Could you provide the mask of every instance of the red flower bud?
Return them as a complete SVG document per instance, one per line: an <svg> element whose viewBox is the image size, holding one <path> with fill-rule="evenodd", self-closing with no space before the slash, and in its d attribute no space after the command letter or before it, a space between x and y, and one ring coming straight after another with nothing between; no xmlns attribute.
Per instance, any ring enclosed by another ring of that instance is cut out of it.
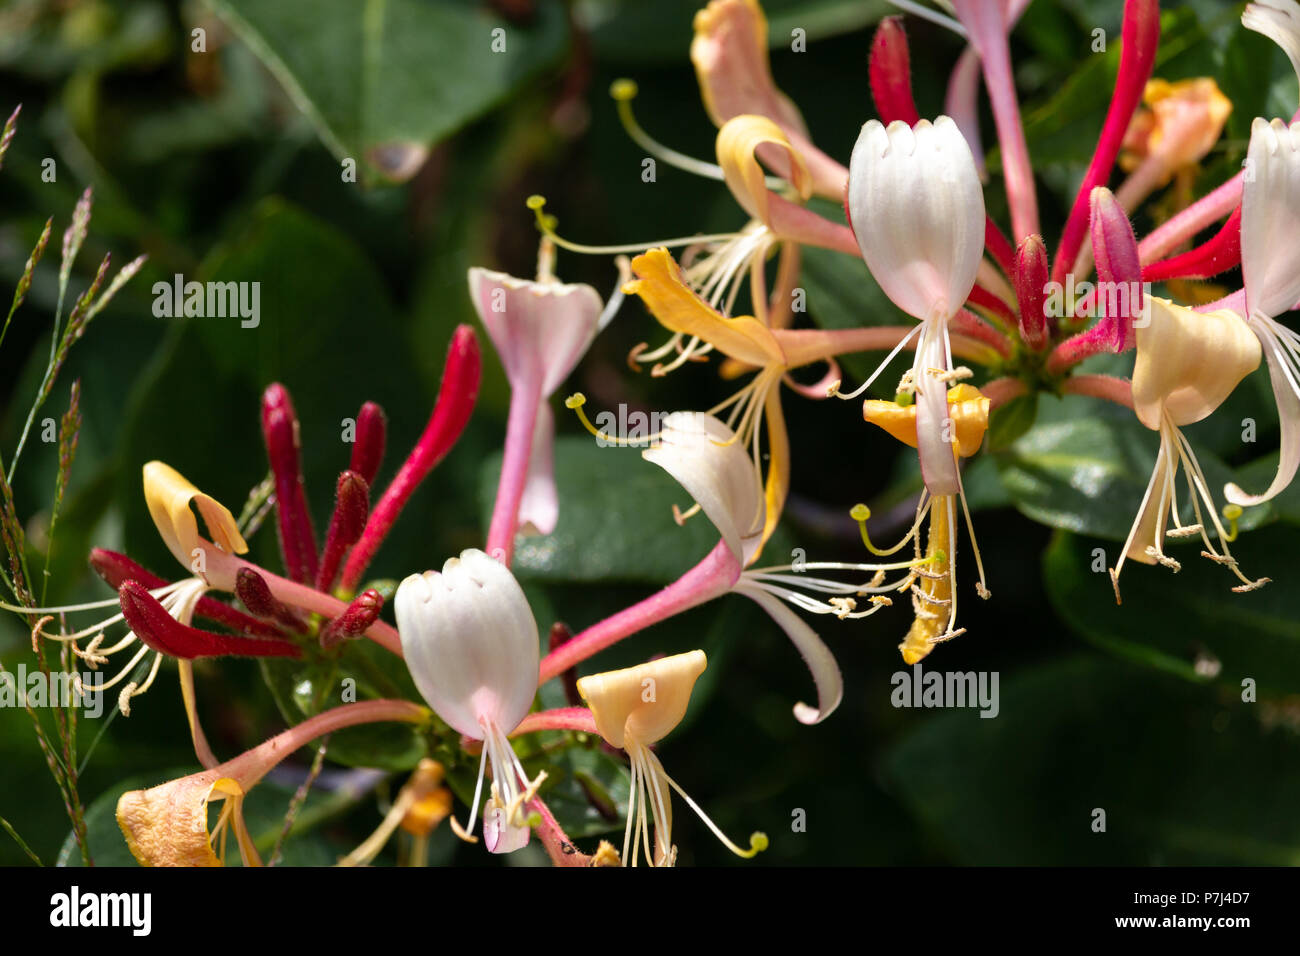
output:
<svg viewBox="0 0 1300 956"><path fill-rule="evenodd" d="M260 639L219 634L205 631L180 623L149 592L145 586L134 580L127 580L119 590L119 600L123 615L134 633L146 646L172 657L188 660L221 656L280 657L299 658L301 650L291 642L275 639Z"/></svg>
<svg viewBox="0 0 1300 956"><path fill-rule="evenodd" d="M355 471L347 470L340 474L336 488L336 505L327 534L320 568L316 581L316 588L327 593L333 584L345 553L360 537L364 529L369 511L369 489L367 481Z"/></svg>
<svg viewBox="0 0 1300 956"><path fill-rule="evenodd" d="M453 334L437 400L424 432L371 513L361 538L349 556L340 584L347 591L354 589L409 498L419 484L454 445L468 421L476 401L481 374L481 357L476 335L471 325L460 325Z"/></svg>
<svg viewBox="0 0 1300 956"><path fill-rule="evenodd" d="M376 589L367 589L357 596L345 611L322 629L320 636L321 647L327 649L340 643L344 640L359 637L376 622L384 604L384 598Z"/></svg>
<svg viewBox="0 0 1300 956"><path fill-rule="evenodd" d="M355 433L350 465L350 469L362 477L368 486L373 484L383 458L386 439L386 417L382 408L374 402L366 402L361 408L356 419Z"/></svg>
<svg viewBox="0 0 1300 956"><path fill-rule="evenodd" d="M287 575L297 583L309 583L316 578L318 568L316 542L304 491L300 459L299 423L288 392L282 385L275 383L267 388L262 397L262 428L272 472L274 477L279 534Z"/></svg>
<svg viewBox="0 0 1300 956"><path fill-rule="evenodd" d="M151 591L171 583L149 571L123 554L109 550L95 547L90 552L90 564L93 570L116 591L128 580L135 580ZM281 638L285 636L282 630L270 623L251 616L230 605L206 596L200 598L195 609L195 615L221 624L233 630L255 637Z"/></svg>
<svg viewBox="0 0 1300 956"><path fill-rule="evenodd" d="M307 628L302 619L290 608L278 600L272 593L268 584L260 574L248 567L241 567L236 574L235 593L250 612L260 618L271 620L296 633L305 633Z"/></svg>
<svg viewBox="0 0 1300 956"><path fill-rule="evenodd" d="M1021 242L1018 250L1015 274L1016 290L1020 312L1019 323L1021 337L1027 347L1035 351L1043 349L1048 340L1047 319L1045 315L1046 296L1045 289L1049 274L1046 250L1041 237L1035 235L1028 237Z"/></svg>
<svg viewBox="0 0 1300 956"><path fill-rule="evenodd" d="M899 119L911 126L919 122L919 116L913 97L910 79L910 58L906 34L902 26L902 17L890 16L881 20L873 38L869 61L869 80L872 97L881 121L886 124Z"/></svg>

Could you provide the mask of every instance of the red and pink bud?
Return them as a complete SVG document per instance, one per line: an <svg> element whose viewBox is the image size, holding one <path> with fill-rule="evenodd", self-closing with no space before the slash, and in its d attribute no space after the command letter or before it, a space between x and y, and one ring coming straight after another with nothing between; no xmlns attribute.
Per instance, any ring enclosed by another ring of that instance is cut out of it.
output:
<svg viewBox="0 0 1300 956"><path fill-rule="evenodd" d="M414 490L452 448L467 424L476 400L481 376L481 356L476 335L472 327L461 324L453 334L437 400L423 434L370 514L360 539L348 557L340 584L344 590L353 591Z"/></svg>
<svg viewBox="0 0 1300 956"><path fill-rule="evenodd" d="M368 486L373 485L383 458L386 441L386 416L381 406L373 402L366 402L361 408L356 419L354 441L349 469L361 476Z"/></svg>
<svg viewBox="0 0 1300 956"><path fill-rule="evenodd" d="M348 639L358 638L376 622L385 603L382 595L373 588L364 591L355 598L344 612L323 628L320 635L320 644L323 649L328 649L337 645Z"/></svg>
<svg viewBox="0 0 1300 956"><path fill-rule="evenodd" d="M316 583L317 590L328 592L332 587L347 550L359 539L364 530L369 511L369 487L365 478L352 469L340 473L336 488L336 505L327 534L321 564Z"/></svg>
<svg viewBox="0 0 1300 956"><path fill-rule="evenodd" d="M1019 324L1021 337L1027 347L1035 351L1043 350L1048 340L1048 325L1045 313L1046 296L1045 289L1049 275L1046 249L1041 237L1034 235L1022 240L1017 253L1015 276L1017 297L1020 311Z"/></svg>
<svg viewBox="0 0 1300 956"><path fill-rule="evenodd" d="M907 39L900 16L890 16L881 20L873 37L869 60L869 80L872 97L881 120L885 124L898 120L912 126L920 120L913 96L910 77L910 59Z"/></svg>
<svg viewBox="0 0 1300 956"><path fill-rule="evenodd" d="M315 580L318 568L317 545L304 490L301 468L299 423L288 391L276 382L267 388L262 397L262 428L274 481L279 534L287 575L297 583L308 583Z"/></svg>
<svg viewBox="0 0 1300 956"><path fill-rule="evenodd" d="M168 656L185 660L226 656L299 658L302 652L294 643L277 639L260 639L219 634L198 629L178 622L145 586L134 580L127 580L119 590L119 601L124 618L138 638L147 646Z"/></svg>
<svg viewBox="0 0 1300 956"><path fill-rule="evenodd" d="M252 568L242 567L236 572L235 593L250 612L260 618L274 622L294 633L305 633L306 627L299 615L274 596L265 578Z"/></svg>

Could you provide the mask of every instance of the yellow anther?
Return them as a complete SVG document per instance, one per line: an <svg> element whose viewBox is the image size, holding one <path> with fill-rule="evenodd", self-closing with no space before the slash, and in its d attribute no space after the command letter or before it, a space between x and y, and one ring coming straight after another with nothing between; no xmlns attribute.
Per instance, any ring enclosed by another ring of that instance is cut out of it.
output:
<svg viewBox="0 0 1300 956"><path fill-rule="evenodd" d="M1238 521L1243 513L1242 507L1236 504L1226 504L1222 509L1222 514L1224 518L1229 524L1229 528L1228 533L1224 536L1226 541L1230 543L1235 541L1238 535Z"/></svg>
<svg viewBox="0 0 1300 956"><path fill-rule="evenodd" d="M629 101L635 98L638 93L638 87L637 82L629 78L621 78L616 80L611 84L610 91L611 97L620 102Z"/></svg>
<svg viewBox="0 0 1300 956"><path fill-rule="evenodd" d="M575 412L585 429L603 444L608 445L639 447L644 445L657 443L662 434L658 432L644 438L632 439L620 438L601 431L594 426L587 416L583 408L587 400L583 393L577 392L565 399L565 406Z"/></svg>
<svg viewBox="0 0 1300 956"><path fill-rule="evenodd" d="M894 552L897 548L886 551L877 548L870 539L866 524L871 515L871 511L865 504L859 503L851 509L850 516L858 523L861 537L866 548L873 554L883 557Z"/></svg>

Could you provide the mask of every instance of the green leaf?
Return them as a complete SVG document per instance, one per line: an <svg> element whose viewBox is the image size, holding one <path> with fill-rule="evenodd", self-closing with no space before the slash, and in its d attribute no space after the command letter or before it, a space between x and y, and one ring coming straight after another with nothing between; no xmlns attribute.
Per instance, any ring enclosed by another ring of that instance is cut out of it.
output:
<svg viewBox="0 0 1300 956"><path fill-rule="evenodd" d="M1063 620L1086 639L1114 653L1195 681L1217 680L1240 690L1242 679L1254 679L1262 693L1292 694L1300 691L1300 593L1283 580L1246 594L1230 593L1230 588L1240 583L1229 570L1198 556L1193 549L1170 549L1183 564L1177 575L1161 567L1127 561L1120 581L1123 605L1116 605L1107 568L1113 566L1119 555L1116 546L1059 533L1044 557L1044 575L1047 594ZM1243 534L1230 547L1247 576L1284 574L1278 558L1292 549L1293 528L1274 526Z"/></svg>
<svg viewBox="0 0 1300 956"><path fill-rule="evenodd" d="M982 720L973 709L954 709L933 716L911 709L917 727L886 756L882 771L903 802L954 863L988 865L1201 865L1294 865L1300 862L1300 825L1291 796L1300 785L1300 737L1268 727L1261 705L1242 702L1239 694L1190 684L1111 660L1077 656L1008 675L999 681L999 715ZM1098 809L1104 812L1105 832L1094 832Z"/></svg>
<svg viewBox="0 0 1300 956"><path fill-rule="evenodd" d="M505 21L481 5L459 0L431 3L418 0L298 0L208 0L212 7L267 65L297 104L313 120L324 143L338 159L363 159L374 172L400 182L414 174L433 145L500 102L560 57L567 45L567 27L563 4L537 4L535 21L527 25Z"/></svg>
<svg viewBox="0 0 1300 956"><path fill-rule="evenodd" d="M990 418L988 437L988 450L994 452L1005 450L1032 427L1037 417L1038 403L1038 392L1020 396L994 410Z"/></svg>
<svg viewBox="0 0 1300 956"><path fill-rule="evenodd" d="M1130 411L1089 398L1068 395L1044 405L1037 424L996 458L1004 485L1018 509L1027 516L1048 526L1124 541L1136 517L1155 462L1159 443L1157 434L1145 428ZM1222 506L1222 487L1236 476L1218 459L1198 448L1197 455L1216 501ZM1257 509L1241 518L1241 529L1253 528L1272 518L1266 509ZM1193 520L1183 475L1179 475L1179 495L1187 521Z"/></svg>

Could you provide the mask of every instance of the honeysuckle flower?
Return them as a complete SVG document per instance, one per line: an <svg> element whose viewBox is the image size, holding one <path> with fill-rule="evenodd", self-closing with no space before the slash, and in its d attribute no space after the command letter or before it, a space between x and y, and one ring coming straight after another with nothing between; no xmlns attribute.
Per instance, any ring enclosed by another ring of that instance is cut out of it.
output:
<svg viewBox="0 0 1300 956"><path fill-rule="evenodd" d="M1156 463L1137 516L1111 575L1118 602L1120 573L1126 558L1150 564L1158 563L1177 571L1181 564L1164 553L1165 537L1187 537L1199 535L1204 545L1203 555L1229 568L1243 583L1232 590L1247 591L1258 588L1269 579L1250 580L1242 574L1228 547L1229 536L1221 522L1210 493L1207 480L1181 427L1204 419L1218 407L1245 376L1258 367L1261 355L1260 342L1237 314L1227 309L1205 314L1154 296L1148 298L1148 313L1136 329L1136 358L1132 383L1133 407L1141 423L1161 436ZM1184 469L1195 522L1184 526L1179 513L1176 479L1179 468ZM1220 538L1221 553L1208 536L1207 520Z"/></svg>
<svg viewBox="0 0 1300 956"><path fill-rule="evenodd" d="M415 838L411 865L423 867L429 836L438 825L451 814L453 797L450 790L444 785L445 771L441 763L424 757L419 763L408 781L401 789L380 824L372 834L338 863L340 867L367 866L381 851L398 828L405 830Z"/></svg>
<svg viewBox="0 0 1300 956"><path fill-rule="evenodd" d="M767 836L759 831L751 835L749 849L742 849L730 840L667 772L651 747L673 730L685 715L694 685L708 664L703 651L696 651L665 657L630 668L586 676L578 680L578 690L590 708L599 734L609 745L625 750L631 763L632 778L622 860L625 865L637 866L642 845L651 866L673 866L677 853L672 841L671 791L675 791L691 807L728 850L740 857L751 858L768 846ZM653 850L648 825L652 819L654 831Z"/></svg>
<svg viewBox="0 0 1300 956"><path fill-rule="evenodd" d="M807 561L794 565L753 568L763 542L764 505L761 486L752 466L731 429L710 414L679 412L666 416L656 443L642 452L642 457L662 467L679 482L717 529L742 570L728 588L758 603L788 636L808 665L818 693L817 707L797 702L793 713L800 722L814 725L829 716L840 703L843 691L842 678L833 654L814 630L791 610L791 606L812 613L850 619L865 617L890 603L887 593L899 589L899 582L885 583L886 571L907 569L909 564L877 565ZM863 572L871 577L866 581L847 583L820 576L817 572Z"/></svg>
<svg viewBox="0 0 1300 956"><path fill-rule="evenodd" d="M950 448L942 433L947 389L954 371L948 325L970 296L984 249L985 217L982 191L968 146L954 122L942 116L933 124L923 120L911 128L899 121L885 127L873 120L863 126L850 165L848 209L864 260L884 292L899 308L921 321L911 383L917 392L919 453L926 484L933 495L952 495L959 491L960 481Z"/></svg>
<svg viewBox="0 0 1300 956"><path fill-rule="evenodd" d="M554 419L547 400L576 366L600 329L612 319L622 301L622 290L616 290L606 308L596 290L586 284L563 284L552 274L553 245L543 238L537 280L525 280L478 267L468 270L470 298L502 361L511 389L511 403L502 469L488 540L489 552L503 554L509 562L517 529L525 534L550 534L558 521L558 501L553 472Z"/></svg>
<svg viewBox="0 0 1300 956"><path fill-rule="evenodd" d="M1253 495L1232 483L1225 488L1226 499L1239 506L1257 505L1273 498L1291 484L1300 465L1300 335L1275 320L1276 316L1292 309L1300 299L1300 122L1289 126L1277 121L1254 120L1247 162L1252 174L1245 183L1241 211L1241 261L1244 283L1243 317L1264 351L1281 426L1280 456L1276 476L1265 492Z"/></svg>
<svg viewBox="0 0 1300 956"><path fill-rule="evenodd" d="M934 612L930 605L944 604L950 613L936 617L947 626L929 637L925 646L956 636L954 574L957 499L965 512L980 575L976 593L988 597L957 463L959 438L950 404L950 386L971 372L954 366L949 324L970 296L984 251L986 218L980 181L968 146L953 120L942 116L933 124L923 120L912 127L897 121L886 127L872 120L863 126L850 165L848 209L865 261L884 292L900 308L920 321L914 366L900 383L898 392L913 395L913 410L905 417L914 424L915 441L925 486L911 530L888 554L913 537L919 543L920 525L928 514L931 522L930 567L923 572L927 582L943 580L949 593L939 598L922 589L912 589L918 617ZM879 407L869 402L863 411L868 421L885 418ZM860 393L886 367L884 363L854 394ZM974 408L986 418L988 405L975 400Z"/></svg>
<svg viewBox="0 0 1300 956"><path fill-rule="evenodd" d="M1119 164L1131 175L1116 193L1119 203L1130 212L1151 192L1166 184L1174 175L1195 167L1215 145L1232 110L1232 104L1210 76L1171 82L1158 78L1148 81L1143 93L1143 101L1149 109L1137 111L1126 134Z"/></svg>
<svg viewBox="0 0 1300 956"><path fill-rule="evenodd" d="M839 201L848 174L844 166L813 146L801 113L791 100L777 88L772 78L768 50L768 24L758 0L714 0L695 14L690 55L695 68L705 108L715 125L722 127L733 118L747 114L765 118L776 124L793 148L791 152L806 169L812 192ZM771 156L777 173L789 179L780 154Z"/></svg>
<svg viewBox="0 0 1300 956"><path fill-rule="evenodd" d="M521 588L505 565L474 548L446 561L441 573L431 571L407 577L398 588L394 603L404 654L416 686L438 716L459 733L484 744L468 827L463 828L452 818L453 830L468 841L477 816L485 770L490 760L493 779L484 813L484 839L490 852L513 852L527 843L531 832L522 808L532 800L546 773L530 780L507 738L529 711L538 684L539 640L537 625Z"/></svg>
<svg viewBox="0 0 1300 956"><path fill-rule="evenodd" d="M202 771L143 790L130 791L122 795L116 807L116 819L134 858L144 866L223 866L228 835L232 830L244 865L261 866L261 860L242 816L243 799L269 771L300 747L318 737L341 728L380 721L423 722L428 718L426 709L405 700L379 700L343 705L311 718L231 760ZM214 801L226 801L215 827L208 831L208 804Z"/></svg>

